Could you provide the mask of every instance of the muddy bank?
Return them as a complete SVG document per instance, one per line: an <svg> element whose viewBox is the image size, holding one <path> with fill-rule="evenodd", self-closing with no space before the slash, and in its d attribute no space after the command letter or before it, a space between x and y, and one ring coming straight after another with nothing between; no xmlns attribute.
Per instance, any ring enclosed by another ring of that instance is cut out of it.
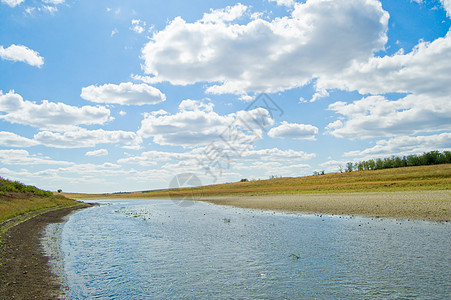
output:
<svg viewBox="0 0 451 300"><path fill-rule="evenodd" d="M88 204L83 204L78 206L63 208L46 212L35 216L21 223L10 228L1 234L0 239L0 299L61 299L61 285L58 279L51 271L48 257L44 255L40 240L43 228L48 224L63 221L63 217L75 210L91 206Z"/></svg>

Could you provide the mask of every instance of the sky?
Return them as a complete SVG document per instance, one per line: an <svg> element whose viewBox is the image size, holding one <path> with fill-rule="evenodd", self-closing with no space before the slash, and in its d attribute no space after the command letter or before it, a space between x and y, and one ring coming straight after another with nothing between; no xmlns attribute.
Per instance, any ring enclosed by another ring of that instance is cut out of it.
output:
<svg viewBox="0 0 451 300"><path fill-rule="evenodd" d="M193 184L210 184L269 178L273 176L289 177L311 175L316 171L337 172L348 162L427 152L451 150L451 0L306 0L219 1L145 0L0 0L0 176L49 190L96 193L151 190ZM193 174L197 181L187 182L184 174Z"/></svg>

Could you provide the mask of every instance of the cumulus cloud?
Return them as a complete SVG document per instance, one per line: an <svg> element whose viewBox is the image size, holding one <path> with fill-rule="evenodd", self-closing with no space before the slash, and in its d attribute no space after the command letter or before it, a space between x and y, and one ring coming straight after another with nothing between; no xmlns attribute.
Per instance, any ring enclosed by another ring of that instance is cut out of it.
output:
<svg viewBox="0 0 451 300"><path fill-rule="evenodd" d="M179 112L171 115L166 112L161 110L153 113L146 113L142 122L138 134L144 138L153 137L154 142L161 145L172 145L193 146L204 145L216 140L224 139L228 139L230 134L234 134L233 141L238 143L247 139L255 137L259 139L265 126L272 125L273 121L266 109L258 108L248 111L239 111L236 113L225 115L220 115L213 111L213 104L194 100L183 100L179 106Z"/></svg>
<svg viewBox="0 0 451 300"><path fill-rule="evenodd" d="M139 144L143 141L134 132L122 131L106 131L102 129L90 130L79 128L77 130L67 131L63 133L47 131L41 131L34 136L34 140L48 147L63 148L73 148L94 147L99 144L114 144L118 143L123 144L130 148L139 148Z"/></svg>
<svg viewBox="0 0 451 300"><path fill-rule="evenodd" d="M383 49L387 39L386 33L389 15L383 10L379 1L341 0L337 1L309 0L305 3L296 5L290 16L267 21L260 19L255 19L244 25L225 22L206 22L205 18L192 23L187 22L180 17L175 18L162 30L156 33L143 49L144 71L150 75L146 80L150 83L167 81L176 85L185 85L200 82L220 83L207 88L207 92L217 94L229 93L244 94L248 92L276 92L305 85L315 78L330 74L338 74L355 61L364 62L376 51ZM244 8L241 4L223 11L232 20L243 12ZM239 13L231 14L232 10Z"/></svg>
<svg viewBox="0 0 451 300"><path fill-rule="evenodd" d="M342 119L330 123L326 128L330 134L342 138L366 138L386 136L412 135L422 132L431 132L443 130L449 130L451 123L451 109L449 96L431 98L424 96L408 95L409 96L393 101L387 99L383 96L371 96L352 102L354 103L338 102L329 105L329 109L341 115Z"/></svg>
<svg viewBox="0 0 451 300"><path fill-rule="evenodd" d="M447 13L447 16L450 17L451 17L451 0L441 0L441 2L443 6Z"/></svg>
<svg viewBox="0 0 451 300"><path fill-rule="evenodd" d="M12 44L7 49L0 45L0 58L5 60L23 62L28 64L32 66L38 67L40 68L44 63L44 59L39 54L39 53L25 46Z"/></svg>
<svg viewBox="0 0 451 300"><path fill-rule="evenodd" d="M0 161L2 164L13 165L72 165L73 163L65 161L57 161L53 160L48 157L44 157L36 155L30 155L28 151L24 150L0 150Z"/></svg>
<svg viewBox="0 0 451 300"><path fill-rule="evenodd" d="M0 146L11 147L19 147L17 148L24 147L28 147L33 146L38 144L36 141L23 137L11 132L0 131Z"/></svg>
<svg viewBox="0 0 451 300"><path fill-rule="evenodd" d="M25 1L26 0L2 0L2 2L10 6L10 7L14 7L21 4L21 3Z"/></svg>
<svg viewBox="0 0 451 300"><path fill-rule="evenodd" d="M308 160L317 156L313 153L307 153L303 151L298 151L290 149L286 150L282 150L277 148L268 148L270 149L250 150L244 152L240 158L250 160L268 160L283 161L304 160Z"/></svg>
<svg viewBox="0 0 451 300"><path fill-rule="evenodd" d="M92 102L101 103L108 103L124 105L137 105L156 104L166 100L166 96L158 89L146 84L134 84L129 82L117 84L107 84L100 86L93 85L82 88L82 92L80 96L84 99Z"/></svg>
<svg viewBox="0 0 451 300"><path fill-rule="evenodd" d="M283 121L281 125L273 128L268 132L268 136L275 138L282 138L303 139L315 139L315 137L318 133L318 128L312 125L290 123Z"/></svg>
<svg viewBox="0 0 451 300"><path fill-rule="evenodd" d="M331 89L335 88L352 91L357 91L363 94L381 94L393 92L404 93L414 93L417 95L427 95L431 97L441 97L451 95L451 50L451 30L445 37L439 38L431 42L421 42L409 53L405 54L401 51L392 56L374 57L365 62L355 62L348 68L344 70L340 76L330 76L326 74L317 80L316 84L318 89Z"/></svg>
<svg viewBox="0 0 451 300"><path fill-rule="evenodd" d="M0 90L0 111L7 114L0 115L0 119L13 123L27 125L43 129L58 131L73 130L78 125L82 125L104 124L113 118L110 115L110 110L104 107L85 106L81 107L72 106L59 102L50 102L44 99L41 104L24 100L21 96L13 91L3 94Z"/></svg>
<svg viewBox="0 0 451 300"><path fill-rule="evenodd" d="M364 157L364 159L379 157L385 157L393 155L397 155L420 154L426 152L437 150L444 151L451 151L451 133L448 132L429 136L406 136L377 141L376 146L362 150L345 152L344 156L353 157Z"/></svg>
<svg viewBox="0 0 451 300"><path fill-rule="evenodd" d="M108 155L108 150L106 149L97 149L99 150L95 150L86 152L85 156L104 156Z"/></svg>
<svg viewBox="0 0 451 300"><path fill-rule="evenodd" d="M248 8L240 3L236 4L238 5L232 6L228 6L224 9L215 9L217 10L211 9L210 13L205 13L202 18L200 22L209 23L230 22L237 19L241 17Z"/></svg>

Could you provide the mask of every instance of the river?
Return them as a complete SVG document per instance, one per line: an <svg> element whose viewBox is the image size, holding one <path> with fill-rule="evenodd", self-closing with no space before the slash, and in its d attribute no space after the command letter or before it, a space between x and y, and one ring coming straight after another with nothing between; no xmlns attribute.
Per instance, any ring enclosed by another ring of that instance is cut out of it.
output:
<svg viewBox="0 0 451 300"><path fill-rule="evenodd" d="M284 213L226 207L200 202L187 206L181 206L170 200L100 200L101 205L75 212L62 224L50 225L47 229L47 244L57 236L58 250L47 247L47 251L58 254L55 265L65 280L67 288L66 294L71 299L256 299L331 299L394 298L445 299L451 297L451 237L450 224L428 222L358 217Z"/></svg>

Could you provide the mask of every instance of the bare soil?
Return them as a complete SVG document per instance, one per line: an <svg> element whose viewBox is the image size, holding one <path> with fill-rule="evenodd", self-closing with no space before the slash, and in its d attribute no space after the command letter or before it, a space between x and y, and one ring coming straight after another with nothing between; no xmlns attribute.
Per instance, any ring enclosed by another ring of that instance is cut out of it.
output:
<svg viewBox="0 0 451 300"><path fill-rule="evenodd" d="M0 237L0 299L60 299L65 297L61 293L61 284L58 278L52 272L49 263L49 259L43 251L40 240L42 236L43 228L48 224L63 221L63 217L77 209L87 207L88 205L82 206L68 207L50 211L33 217L4 231L0 227L0 232L3 232ZM2 226L8 226L5 222Z"/></svg>

